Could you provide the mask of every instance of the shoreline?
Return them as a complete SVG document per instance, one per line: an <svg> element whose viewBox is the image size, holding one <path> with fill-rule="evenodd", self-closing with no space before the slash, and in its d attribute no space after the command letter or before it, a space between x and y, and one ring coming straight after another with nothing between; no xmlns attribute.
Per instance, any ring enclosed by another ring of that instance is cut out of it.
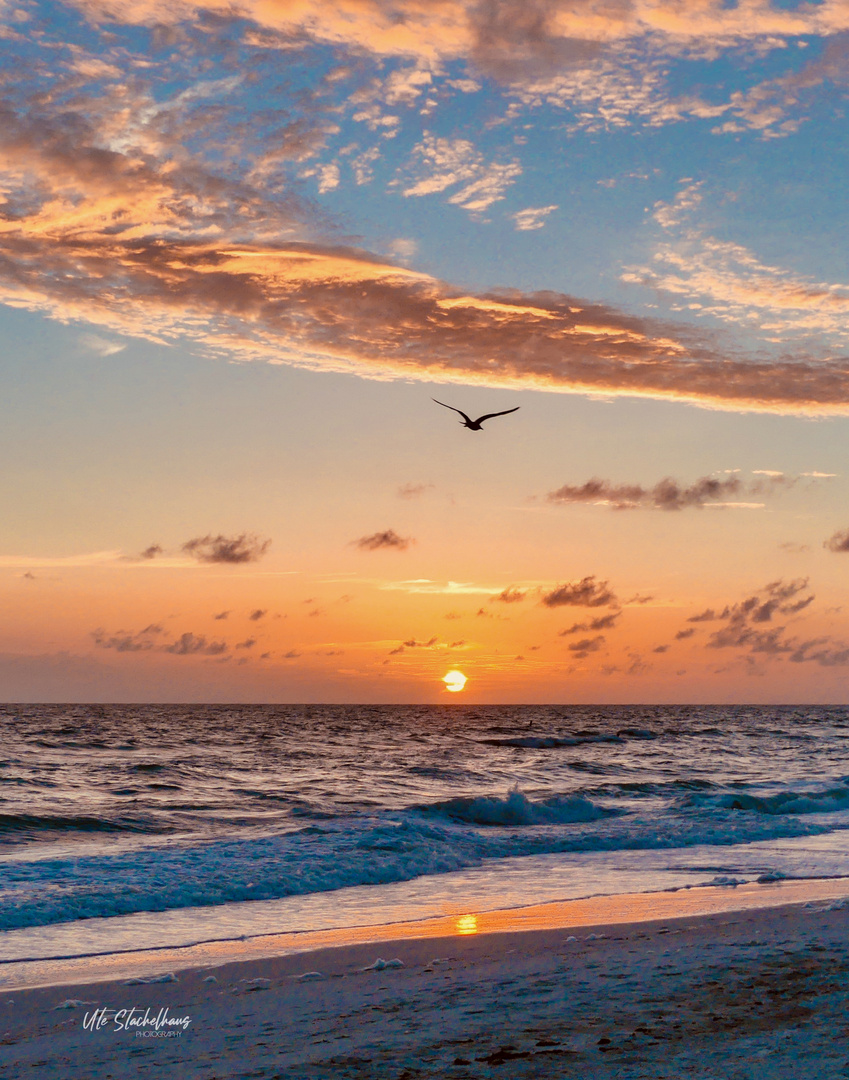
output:
<svg viewBox="0 0 849 1080"><path fill-rule="evenodd" d="M90 985L131 978L151 978L163 973L195 971L219 966L271 960L317 952L386 943L467 939L502 934L617 927L624 930L653 922L700 918L746 911L766 911L804 904L849 899L849 877L792 879L769 883L749 883L685 887L655 892L607 895L463 914L313 931L297 931L198 942L193 945L60 957L0 961L0 996L16 991L61 986Z"/></svg>
<svg viewBox="0 0 849 1080"><path fill-rule="evenodd" d="M742 1080L834 1080L849 1066L846 1044L849 884L844 880L842 898L694 914L682 911L659 919L537 928L511 926L474 933L349 943L256 958L210 957L208 967L171 968L166 981L117 979L31 988L0 995L0 1062L14 1078L49 1060L57 1080L103 1077L130 1080L144 1067L195 1080L280 1077L315 1080L399 1080L405 1078L550 1077L565 1080L678 1077L713 1080L720 1075ZM149 1022L145 1031L116 1030L112 1021L93 1031L90 1016L102 1009ZM189 1021L181 1033L153 1030L163 1015Z"/></svg>

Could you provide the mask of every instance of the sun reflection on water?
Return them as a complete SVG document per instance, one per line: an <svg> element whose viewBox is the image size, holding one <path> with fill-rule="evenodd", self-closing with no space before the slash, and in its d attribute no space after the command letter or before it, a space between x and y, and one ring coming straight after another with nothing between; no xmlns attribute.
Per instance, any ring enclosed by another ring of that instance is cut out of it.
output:
<svg viewBox="0 0 849 1080"><path fill-rule="evenodd" d="M473 914L457 916L455 927L457 934L465 935L477 933L477 916Z"/></svg>

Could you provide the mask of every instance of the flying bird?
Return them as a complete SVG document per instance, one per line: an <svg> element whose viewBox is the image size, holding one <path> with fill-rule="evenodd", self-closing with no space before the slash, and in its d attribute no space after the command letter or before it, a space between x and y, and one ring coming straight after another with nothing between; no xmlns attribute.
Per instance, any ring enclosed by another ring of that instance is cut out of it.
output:
<svg viewBox="0 0 849 1080"><path fill-rule="evenodd" d="M482 430L482 426L483 422L491 418L511 413L517 411L521 407L516 407L512 409L483 415L478 418L473 420L462 411L439 401L436 399L432 399L437 403L458 413L463 417L463 422L462 426L474 431Z"/></svg>

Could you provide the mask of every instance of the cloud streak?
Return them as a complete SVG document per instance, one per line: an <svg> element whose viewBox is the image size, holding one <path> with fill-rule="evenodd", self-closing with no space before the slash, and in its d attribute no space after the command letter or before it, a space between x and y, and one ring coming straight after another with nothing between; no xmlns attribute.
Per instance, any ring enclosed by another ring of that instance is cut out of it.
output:
<svg viewBox="0 0 849 1080"><path fill-rule="evenodd" d="M608 505L617 510L641 508L670 511L679 511L689 508L701 508L708 504L723 505L725 501L743 494L760 495L777 492L796 483L794 478L770 472L761 479L747 484L735 475L722 479L705 475L686 487L669 476L649 488L634 484L617 484L610 481L594 478L581 485L566 485L546 495L547 501L559 504L591 503Z"/></svg>
<svg viewBox="0 0 849 1080"><path fill-rule="evenodd" d="M704 316L712 316L726 323L751 327L774 341L789 339L800 340L813 335L827 335L836 347L845 348L849 340L846 317L849 312L849 283L821 282L796 274L784 267L766 264L742 245L712 236L691 220L705 198L702 183L686 183L669 203L657 202L653 215L665 237L657 246L651 264L628 268L622 275L623 281L667 293L676 305Z"/></svg>
<svg viewBox="0 0 849 1080"><path fill-rule="evenodd" d="M586 622L575 623L569 628L559 632L559 636L568 636L580 632L594 632L614 628L616 624L621 616L621 610L617 610L606 615L595 618Z"/></svg>
<svg viewBox="0 0 849 1080"><path fill-rule="evenodd" d="M299 244L270 247L117 239L112 236L30 238L19 226L0 233L0 299L63 319L84 319L155 340L189 339L211 351L316 369L345 372L376 379L404 378L589 394L597 393L673 399L721 408L821 414L849 412L849 359L752 361L724 357L682 327L624 315L611 308L556 293L523 294L508 292L469 295L355 249Z"/></svg>
<svg viewBox="0 0 849 1080"><path fill-rule="evenodd" d="M157 644L157 638L165 632L159 624L153 624L140 631L133 633L119 631L111 634L102 629L95 630L92 634L95 644L98 648L113 650L119 653L156 652L182 656L195 655L222 655L228 651L227 643L219 640L211 641L204 636L186 632L173 641Z"/></svg>
<svg viewBox="0 0 849 1080"><path fill-rule="evenodd" d="M586 657L592 653L600 651L603 647L605 643L605 638L602 634L595 637L582 639L572 643L567 646L570 652L574 654L576 658L581 659Z"/></svg>
<svg viewBox="0 0 849 1080"><path fill-rule="evenodd" d="M379 379L406 378L554 391L648 396L725 408L824 414L849 412L849 359L748 361L723 357L679 327L624 315L612 309L555 293L462 295L442 284L352 249L298 244L270 248L98 239L46 243L6 232L0 235L0 299L66 319L85 319L120 327L123 333L166 340L187 337L214 351Z"/></svg>

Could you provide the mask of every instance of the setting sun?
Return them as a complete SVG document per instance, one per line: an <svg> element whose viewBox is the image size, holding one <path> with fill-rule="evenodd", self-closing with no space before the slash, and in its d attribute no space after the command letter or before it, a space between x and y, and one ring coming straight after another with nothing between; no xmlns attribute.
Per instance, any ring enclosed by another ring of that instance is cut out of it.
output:
<svg viewBox="0 0 849 1080"><path fill-rule="evenodd" d="M467 677L459 671L455 670L451 670L442 678L447 690L451 692L458 692L463 690L467 681Z"/></svg>

